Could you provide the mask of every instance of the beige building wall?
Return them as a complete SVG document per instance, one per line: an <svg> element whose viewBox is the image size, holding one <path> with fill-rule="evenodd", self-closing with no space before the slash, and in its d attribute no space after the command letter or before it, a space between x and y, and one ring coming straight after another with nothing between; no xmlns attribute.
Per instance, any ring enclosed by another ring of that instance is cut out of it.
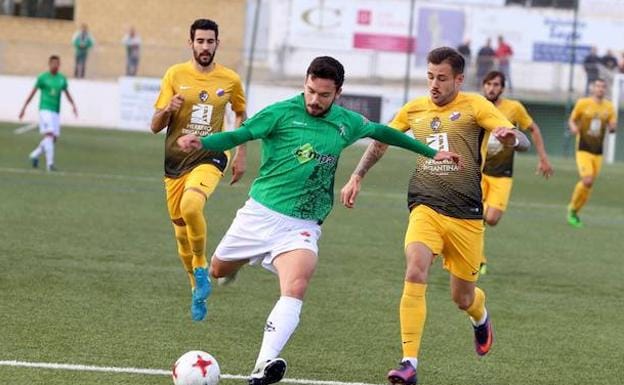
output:
<svg viewBox="0 0 624 385"><path fill-rule="evenodd" d="M86 23L95 40L95 45L89 53L86 70L86 79L114 78L125 74L125 49L120 41L130 26L134 26L142 40L141 60L139 66L138 76L161 77L168 66L181 61L189 60L191 55L188 43L190 25L196 18L211 18L219 24L221 44L216 59L220 63L237 70L243 69L243 56L246 4L246 0L178 0L174 1L154 0L75 0L76 6L73 21L0 16L0 74L33 75L45 70L48 56L56 53L62 58L62 73L72 76L74 66L74 53L71 43L72 36L81 23Z"/></svg>

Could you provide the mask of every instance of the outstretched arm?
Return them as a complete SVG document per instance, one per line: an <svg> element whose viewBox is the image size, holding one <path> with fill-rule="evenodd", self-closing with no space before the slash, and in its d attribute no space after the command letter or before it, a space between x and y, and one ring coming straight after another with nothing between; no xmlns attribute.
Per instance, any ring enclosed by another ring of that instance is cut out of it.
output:
<svg viewBox="0 0 624 385"><path fill-rule="evenodd" d="M423 143L406 135L401 132L384 125L377 124L374 131L371 135L372 138L387 144L400 147L433 159L437 161L449 160L461 166L461 160L459 155L448 151L437 151Z"/></svg>
<svg viewBox="0 0 624 385"><path fill-rule="evenodd" d="M492 131L491 135L495 137L506 147L510 147L519 152L526 152L530 147L530 143L528 139L525 134L520 131L516 129L504 127L500 127Z"/></svg>
<svg viewBox="0 0 624 385"><path fill-rule="evenodd" d="M193 150L203 149L207 150L220 152L225 151L240 145L248 141L253 139L252 134L247 127L243 126L237 130L217 133L212 135L200 138L193 134L184 135L177 139L177 143L184 152L189 152Z"/></svg>
<svg viewBox="0 0 624 385"><path fill-rule="evenodd" d="M31 101L37 91L37 89L38 88L34 87L29 95L26 100L19 114L19 118L20 120L24 117L26 108Z"/></svg>
<svg viewBox="0 0 624 385"><path fill-rule="evenodd" d="M356 198L361 188L361 181L370 168L382 157L389 145L398 146L434 159L438 161L447 160L453 161L461 166L461 160L459 155L451 152L441 151L437 151L422 143L414 139L409 137L403 133L386 126L377 124L374 131L370 136L375 140L368 147L361 159L347 184L341 190L341 203L348 208L354 208Z"/></svg>

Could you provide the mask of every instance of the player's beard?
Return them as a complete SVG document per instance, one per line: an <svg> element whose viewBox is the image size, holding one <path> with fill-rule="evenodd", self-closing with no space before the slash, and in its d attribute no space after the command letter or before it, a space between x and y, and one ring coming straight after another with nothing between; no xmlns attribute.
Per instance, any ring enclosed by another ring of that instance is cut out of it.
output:
<svg viewBox="0 0 624 385"><path fill-rule="evenodd" d="M308 113L312 116L318 117L323 116L329 111L334 103L334 101L332 101L328 107L324 109L320 108L321 107L317 105L312 105L306 104L306 109ZM314 106L315 107L319 107L318 109L313 109L311 113L310 109Z"/></svg>
<svg viewBox="0 0 624 385"><path fill-rule="evenodd" d="M498 101L502 93L502 92L499 93L493 96L490 94L486 94L485 96L491 103L496 104Z"/></svg>
<svg viewBox="0 0 624 385"><path fill-rule="evenodd" d="M198 52L194 50L193 52L196 63L203 67L209 67L213 62L216 52L216 48L215 51L211 53L208 51L203 51L198 53ZM207 61L206 60L202 60L201 56L205 54L207 53L209 57Z"/></svg>

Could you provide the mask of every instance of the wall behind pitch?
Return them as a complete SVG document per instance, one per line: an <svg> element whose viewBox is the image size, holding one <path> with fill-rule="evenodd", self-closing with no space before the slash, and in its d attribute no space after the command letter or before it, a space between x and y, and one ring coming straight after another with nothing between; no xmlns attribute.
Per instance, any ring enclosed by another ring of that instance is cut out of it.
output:
<svg viewBox="0 0 624 385"><path fill-rule="evenodd" d="M135 26L143 41L139 75L160 77L169 65L190 59L190 52L187 46L189 25L197 18L211 18L219 24L221 45L216 59L224 65L237 69L241 68L241 63L245 25L246 4L244 0L177 0L173 2L158 0L117 0L113 1L91 0L75 0L75 19L71 21L4 16L0 16L0 70L3 74L34 75L46 69L47 57L52 54L62 55L64 73L73 73L73 50L71 46L71 37L81 23L87 23L96 41L87 63L87 78L115 78L125 73L125 50L121 43L122 38L130 26Z"/></svg>

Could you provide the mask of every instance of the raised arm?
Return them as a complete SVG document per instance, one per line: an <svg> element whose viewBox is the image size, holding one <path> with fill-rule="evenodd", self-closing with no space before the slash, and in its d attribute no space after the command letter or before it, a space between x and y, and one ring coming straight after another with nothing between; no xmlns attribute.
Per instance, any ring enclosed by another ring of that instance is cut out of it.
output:
<svg viewBox="0 0 624 385"><path fill-rule="evenodd" d="M165 108L159 109L156 110L153 116L151 124L151 130L154 134L160 132L163 128L167 127L171 119L171 115L180 109L184 102L184 97L180 94L175 94L166 106Z"/></svg>

